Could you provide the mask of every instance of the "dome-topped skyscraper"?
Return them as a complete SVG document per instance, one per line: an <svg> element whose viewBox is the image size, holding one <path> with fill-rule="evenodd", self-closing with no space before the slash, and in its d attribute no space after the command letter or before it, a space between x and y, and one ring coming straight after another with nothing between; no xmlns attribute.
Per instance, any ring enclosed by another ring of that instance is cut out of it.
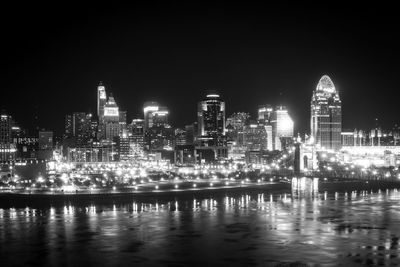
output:
<svg viewBox="0 0 400 267"><path fill-rule="evenodd" d="M339 150L341 147L341 131L342 127L341 108L341 101L338 92L329 76L323 75L319 81L313 93L311 103L311 135L314 139L315 144L320 146L321 148L326 149Z"/></svg>

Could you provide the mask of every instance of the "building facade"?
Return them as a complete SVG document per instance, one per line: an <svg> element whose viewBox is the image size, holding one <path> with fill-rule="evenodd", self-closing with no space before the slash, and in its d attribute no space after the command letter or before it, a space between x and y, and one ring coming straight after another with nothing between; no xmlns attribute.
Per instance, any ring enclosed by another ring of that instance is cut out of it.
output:
<svg viewBox="0 0 400 267"><path fill-rule="evenodd" d="M225 158L228 156L227 147L227 139L225 134L226 130L225 125L225 103L218 93L209 93L203 101L198 102L197 116L198 120L198 132L196 140L196 150L200 151L201 156L199 157L207 161L211 161L220 158Z"/></svg>
<svg viewBox="0 0 400 267"><path fill-rule="evenodd" d="M271 117L272 134L273 150L282 150L291 139L293 138L294 124L292 119L288 112L287 108L281 105L276 107L276 109L272 112Z"/></svg>
<svg viewBox="0 0 400 267"><path fill-rule="evenodd" d="M341 101L338 92L329 76L325 75L319 80L316 88L313 93L311 103L311 135L316 145L323 149L335 150L336 151L341 148L342 115L341 108Z"/></svg>

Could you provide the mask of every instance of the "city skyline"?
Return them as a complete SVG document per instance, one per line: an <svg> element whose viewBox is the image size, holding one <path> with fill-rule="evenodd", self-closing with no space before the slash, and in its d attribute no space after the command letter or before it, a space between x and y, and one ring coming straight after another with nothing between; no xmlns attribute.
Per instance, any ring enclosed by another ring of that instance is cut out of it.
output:
<svg viewBox="0 0 400 267"><path fill-rule="evenodd" d="M39 6L18 8L17 21L5 33L7 54L4 63L7 67L6 78L2 83L5 93L2 107L9 111L22 124L31 128L34 114L38 114L40 126L48 129L54 125L58 133L63 128L62 119L64 115L76 111L96 113L96 105L92 97L95 88L101 79L114 95L122 110L128 110L129 119L140 113L144 101L157 101L170 108L170 116L175 125L185 125L195 120L196 104L208 88L217 88L227 103L227 114L242 111L256 113L256 106L266 103L283 104L289 108L295 122L296 132L308 132L309 98L318 78L326 73L333 79L343 98L343 128L366 128L375 123L375 117L383 128L387 128L396 123L396 97L386 97L395 95L398 52L396 48L398 43L397 37L392 33L396 28L389 11L367 5L357 6L306 5L302 6L281 5L264 8L215 5L211 8L160 4L154 7L138 6L125 9L117 6L106 8L102 6L82 7L78 10L71 6L60 9L57 15L42 12ZM10 15L15 12L15 8L9 10ZM62 94L62 101L56 98ZM74 16L73 22L67 22ZM51 96L55 101L48 101Z"/></svg>

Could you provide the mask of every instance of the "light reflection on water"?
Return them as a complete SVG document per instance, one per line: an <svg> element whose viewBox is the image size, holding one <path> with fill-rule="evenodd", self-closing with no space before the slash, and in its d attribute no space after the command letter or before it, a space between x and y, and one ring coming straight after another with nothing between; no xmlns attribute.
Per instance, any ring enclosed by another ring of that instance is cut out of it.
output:
<svg viewBox="0 0 400 267"><path fill-rule="evenodd" d="M0 263L7 265L73 265L93 264L125 265L133 263L147 265L222 265L261 265L272 266L284 262L298 262L312 265L316 264L331 265L377 265L390 266L399 264L400 208L400 192L395 190L334 192L294 191L280 194L262 193L238 194L211 194L207 197L193 196L178 196L170 200L124 201L101 205L94 203L90 205L69 204L47 208L35 207L0 209Z"/></svg>

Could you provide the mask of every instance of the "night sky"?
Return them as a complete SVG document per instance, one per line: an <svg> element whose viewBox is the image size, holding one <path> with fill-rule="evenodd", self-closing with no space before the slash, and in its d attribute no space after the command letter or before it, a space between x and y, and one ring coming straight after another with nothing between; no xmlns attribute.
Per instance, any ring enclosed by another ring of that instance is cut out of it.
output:
<svg viewBox="0 0 400 267"><path fill-rule="evenodd" d="M258 5L208 4L202 1L190 1L190 6L177 3L164 4L148 1L148 6L123 6L95 3L91 5L71 4L52 6L35 1L31 6L20 3L2 7L1 28L3 77L0 103L23 127L32 128L34 114L38 114L40 127L55 130L58 135L63 131L65 114L77 111L96 112L96 88L99 81L103 81L107 88L108 93L112 92L121 110L127 110L129 120L141 114L144 101L152 100L169 107L171 121L174 126L182 126L196 121L196 103L203 98L208 89L218 89L226 101L227 115L237 111L250 112L254 118L259 104L286 104L294 120L296 132L309 132L310 98L320 77L325 73L331 77L342 99L343 129L363 128L367 129L375 125L375 117L381 126L388 128L399 122L396 93L399 89L400 44L397 8L393 6L357 5L351 6L343 4L317 5L312 4L270 6Z"/></svg>

